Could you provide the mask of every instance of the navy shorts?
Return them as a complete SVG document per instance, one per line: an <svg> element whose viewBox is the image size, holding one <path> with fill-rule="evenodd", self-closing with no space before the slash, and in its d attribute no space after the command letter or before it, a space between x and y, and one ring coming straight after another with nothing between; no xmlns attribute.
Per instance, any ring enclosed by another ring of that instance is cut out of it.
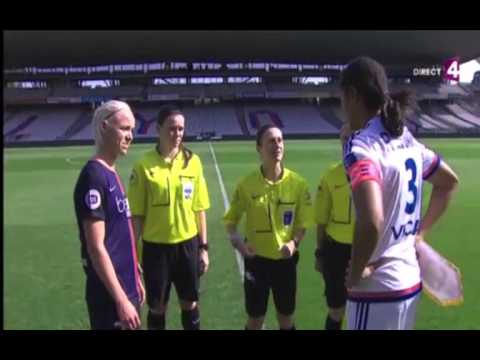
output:
<svg viewBox="0 0 480 360"><path fill-rule="evenodd" d="M115 303L105 287L96 274L93 274L86 270L87 275L86 282L86 300L90 323L91 329L94 330L120 330L121 328L117 324L119 320ZM132 304L136 307L137 311L140 317L140 304L139 299L131 299Z"/></svg>
<svg viewBox="0 0 480 360"><path fill-rule="evenodd" d="M296 270L299 257L298 250L291 258L275 260L257 256L250 259L244 258L245 268L244 286L246 311L249 317L256 318L264 316L266 314L270 290L272 290L273 298L277 312L283 315L288 316L293 314L295 310L296 300L297 274Z"/></svg>
<svg viewBox="0 0 480 360"><path fill-rule="evenodd" d="M143 242L143 267L147 301L149 308L155 308L159 302L165 305L168 303L172 282L175 287L180 300L193 302L199 299L200 268L199 255L199 239L196 235L195 237L177 244L159 244L146 241Z"/></svg>

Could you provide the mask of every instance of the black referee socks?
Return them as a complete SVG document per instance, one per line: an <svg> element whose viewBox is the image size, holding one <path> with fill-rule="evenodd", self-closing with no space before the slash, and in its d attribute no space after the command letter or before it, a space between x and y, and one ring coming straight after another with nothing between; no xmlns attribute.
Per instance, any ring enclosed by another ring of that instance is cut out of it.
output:
<svg viewBox="0 0 480 360"><path fill-rule="evenodd" d="M147 326L148 330L165 330L165 314L160 314L149 311L148 313L147 320Z"/></svg>
<svg viewBox="0 0 480 360"><path fill-rule="evenodd" d="M182 323L184 330L200 330L200 320L199 309L197 305L193 310L188 311L182 310L181 314L182 322Z"/></svg>
<svg viewBox="0 0 480 360"><path fill-rule="evenodd" d="M325 330L341 330L341 322L342 321L338 322L334 320L328 315L326 319L325 326Z"/></svg>

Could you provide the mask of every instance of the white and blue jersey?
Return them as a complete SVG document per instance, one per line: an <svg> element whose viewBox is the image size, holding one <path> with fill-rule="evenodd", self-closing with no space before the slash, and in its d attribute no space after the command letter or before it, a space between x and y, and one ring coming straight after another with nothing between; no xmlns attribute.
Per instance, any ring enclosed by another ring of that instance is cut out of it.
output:
<svg viewBox="0 0 480 360"><path fill-rule="evenodd" d="M379 240L369 261L376 269L370 277L361 280L348 292L348 299L352 301L384 302L407 299L421 291L420 271L415 250L415 236L420 227L423 181L433 174L440 164L440 157L417 141L405 126L402 135L396 138L389 136L379 117L374 117L368 122L366 127L352 134L344 146L344 164L353 191L362 181L371 180L377 181L382 190L383 198L384 224L381 230Z"/></svg>

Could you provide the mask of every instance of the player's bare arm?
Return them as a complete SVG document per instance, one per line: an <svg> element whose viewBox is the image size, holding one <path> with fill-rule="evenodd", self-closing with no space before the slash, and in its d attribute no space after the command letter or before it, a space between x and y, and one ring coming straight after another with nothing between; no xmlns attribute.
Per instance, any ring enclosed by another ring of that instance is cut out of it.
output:
<svg viewBox="0 0 480 360"><path fill-rule="evenodd" d="M326 225L324 224L318 224L317 227L317 235L316 239L317 245L315 256L315 267L316 271L321 272L323 272L323 261L320 255L324 249L324 245L326 237Z"/></svg>
<svg viewBox="0 0 480 360"><path fill-rule="evenodd" d="M352 194L356 209L356 220L352 250L350 272L346 282L347 289L353 286L361 279L363 273L379 239L384 219L382 194L380 186L376 181L368 180L361 183L353 190Z"/></svg>
<svg viewBox="0 0 480 360"><path fill-rule="evenodd" d="M122 327L126 329L135 329L140 327L140 320L137 311L126 295L117 278L112 262L104 245L105 231L105 221L96 219L85 219L83 224L86 240L87 250L90 256L94 269L116 303L117 310Z"/></svg>
<svg viewBox="0 0 480 360"><path fill-rule="evenodd" d="M227 223L226 228L228 235L233 247L237 249L244 257L252 257L256 254L253 248L244 242L242 237L238 231L237 230L237 225L235 224L228 224Z"/></svg>
<svg viewBox="0 0 480 360"><path fill-rule="evenodd" d="M201 274L207 273L209 266L208 246L207 233L207 229L206 212L202 210L197 212L197 224L199 235L200 252L199 252L201 268Z"/></svg>
<svg viewBox="0 0 480 360"><path fill-rule="evenodd" d="M425 235L444 213L447 208L453 193L454 193L458 186L459 179L455 173L446 163L442 161L439 167L431 177L427 179L433 186L428 207L426 212L421 222L420 230L417 239L423 239Z"/></svg>

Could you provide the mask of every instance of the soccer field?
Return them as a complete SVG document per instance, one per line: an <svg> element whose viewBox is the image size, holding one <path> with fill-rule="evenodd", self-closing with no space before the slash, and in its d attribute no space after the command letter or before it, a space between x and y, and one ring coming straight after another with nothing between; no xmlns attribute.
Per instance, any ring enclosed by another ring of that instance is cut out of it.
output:
<svg viewBox="0 0 480 360"><path fill-rule="evenodd" d="M84 296L85 277L80 262L80 246L73 205L73 189L81 167L92 154L93 146L48 148L4 149L4 329L88 329L89 325ZM440 154L450 164L460 177L460 187L445 217L441 219L427 240L461 269L463 275L465 302L459 307L442 308L435 304L424 294L417 312L416 329L480 329L480 286L475 276L479 266L480 244L475 226L480 210L480 192L478 188L480 173L480 141L476 139L425 139L424 142ZM200 306L202 329L243 329L245 320L242 284L234 252L226 236L221 219L225 209L217 175L208 143L191 143L187 146L202 158L212 206L207 212L210 249L210 271L202 278ZM300 250L296 320L297 329L323 329L326 309L321 275L314 270L315 229L308 231ZM340 159L341 152L339 140L286 140L285 165L306 178L314 195L320 176L330 164ZM212 144L229 197L238 180L260 164L253 141L237 142L216 142ZM153 145L136 144L131 147L129 155L118 162L119 173L126 185L133 162ZM167 320L167 329L181 329L180 314L173 288ZM273 304L271 298L266 323L266 329L277 329ZM425 185L425 201L431 186ZM146 306L141 317L146 320Z"/></svg>

